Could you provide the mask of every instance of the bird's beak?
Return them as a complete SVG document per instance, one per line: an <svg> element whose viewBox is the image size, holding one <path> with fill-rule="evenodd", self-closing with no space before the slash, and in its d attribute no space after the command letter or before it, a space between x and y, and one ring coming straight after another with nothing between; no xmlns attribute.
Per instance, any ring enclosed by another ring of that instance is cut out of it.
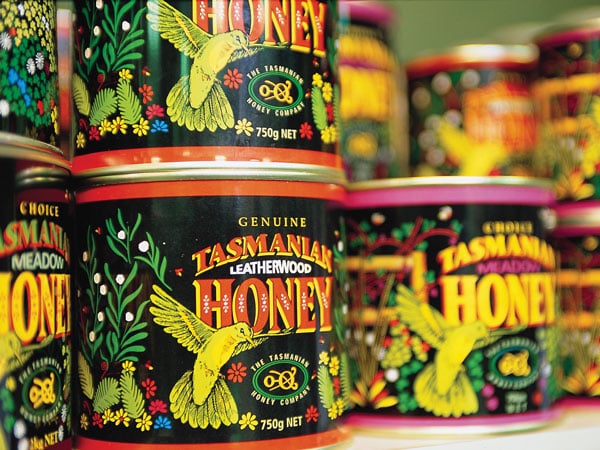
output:
<svg viewBox="0 0 600 450"><path fill-rule="evenodd" d="M248 341L250 345L254 348L256 347L256 343L254 341L251 336L247 336L246 340Z"/></svg>

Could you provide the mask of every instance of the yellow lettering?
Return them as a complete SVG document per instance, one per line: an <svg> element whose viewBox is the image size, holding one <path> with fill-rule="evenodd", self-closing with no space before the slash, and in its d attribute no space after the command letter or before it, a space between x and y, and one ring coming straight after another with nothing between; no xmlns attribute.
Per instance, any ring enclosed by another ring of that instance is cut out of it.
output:
<svg viewBox="0 0 600 450"><path fill-rule="evenodd" d="M443 306L442 307L442 313L451 326L457 326L463 323L471 323L477 321L476 290L478 275L464 275L462 276L446 276L440 277L440 283Z"/></svg>
<svg viewBox="0 0 600 450"><path fill-rule="evenodd" d="M494 329L502 327L511 328L520 325L533 327L552 324L556 321L556 275L551 273L499 274L493 273L479 277L475 275L454 275L439 277L442 300L442 312L449 324L456 326L480 320L490 329Z"/></svg>

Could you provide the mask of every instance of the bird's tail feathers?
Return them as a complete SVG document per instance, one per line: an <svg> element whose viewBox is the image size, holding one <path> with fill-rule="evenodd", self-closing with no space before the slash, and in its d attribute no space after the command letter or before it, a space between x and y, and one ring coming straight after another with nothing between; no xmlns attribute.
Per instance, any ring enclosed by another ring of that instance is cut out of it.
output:
<svg viewBox="0 0 600 450"><path fill-rule="evenodd" d="M201 132L207 129L213 133L218 128L225 130L234 127L234 115L230 104L222 88L218 83L214 83L206 98L198 108L194 108L190 104L189 76L185 76L180 78L170 91L167 97L167 113L173 122L180 126L185 126L188 130Z"/></svg>
<svg viewBox="0 0 600 450"><path fill-rule="evenodd" d="M192 369L185 372L172 389L170 394L171 410L175 419L180 420L183 424L188 423L190 427L206 429L209 425L216 430L222 425L228 426L237 423L239 418L237 406L231 393L225 382L222 378L218 378L211 392L205 402L199 405L193 402L193 386Z"/></svg>
<svg viewBox="0 0 600 450"><path fill-rule="evenodd" d="M417 376L414 383L414 388L415 398L420 407L427 411L432 413L437 416L446 417L458 417L476 413L479 408L479 403L475 392L467 375L462 371L459 372L448 392L444 394L439 393L436 387L437 372L434 363L426 365L423 369Z"/></svg>

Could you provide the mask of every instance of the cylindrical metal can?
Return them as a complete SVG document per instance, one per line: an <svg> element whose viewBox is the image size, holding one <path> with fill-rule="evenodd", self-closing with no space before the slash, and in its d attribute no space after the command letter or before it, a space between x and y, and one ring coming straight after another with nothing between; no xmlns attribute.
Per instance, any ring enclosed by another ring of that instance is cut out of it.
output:
<svg viewBox="0 0 600 450"><path fill-rule="evenodd" d="M309 2L228 0L133 0L129 1L78 2L75 6L76 24L74 56L73 94L77 124L75 143L74 171L138 162L217 161L258 161L323 165L332 168L341 168L338 141L337 107L339 100L336 70L337 1L319 0Z"/></svg>
<svg viewBox="0 0 600 450"><path fill-rule="evenodd" d="M356 181L403 176L408 174L408 122L404 72L389 37L397 22L395 12L383 1L353 1L341 0L340 5L339 79L341 88L340 115L342 126L340 146L347 177L350 181Z"/></svg>
<svg viewBox="0 0 600 450"><path fill-rule="evenodd" d="M560 369L559 374L560 386L564 391L564 401L569 402L590 399L597 401L600 397L600 369L598 363L600 348L600 205L597 201L564 203L557 207L557 227L553 234L554 245L560 257L560 266L558 276L558 284L560 296L560 316L559 324L561 332L560 353Z"/></svg>
<svg viewBox="0 0 600 450"><path fill-rule="evenodd" d="M340 422L349 402L349 364L343 344L347 303L336 283L344 244L334 206L344 200L343 171L315 170L303 165L257 163L206 163L187 164L135 166L128 174L122 166L77 181L76 199L78 258L77 346L74 354L78 367L75 385L76 445L79 450L93 449L108 444L114 449L198 448L257 449L273 443L292 449L334 446L348 440L348 431Z"/></svg>
<svg viewBox="0 0 600 450"><path fill-rule="evenodd" d="M408 83L409 107L409 128L411 144L410 164L411 174L418 176L445 175L480 176L500 175L507 176L529 176L533 175L532 162L537 136L536 117L529 85L537 60L537 51L534 45L471 44L458 46L443 52L416 58L406 64Z"/></svg>
<svg viewBox="0 0 600 450"><path fill-rule="evenodd" d="M381 180L350 185L346 204L347 268L351 282L350 329L350 355L357 373L351 398L354 408L348 422L358 430L374 429L397 434L496 432L535 428L547 423L558 413L552 406L556 389L553 371L556 353L556 254L547 239L547 226L551 222L553 194L547 182L519 177L418 177L399 180Z"/></svg>
<svg viewBox="0 0 600 450"><path fill-rule="evenodd" d="M72 206L68 189L69 164L55 148L43 143L0 131L0 178L2 185L2 199L0 203L0 348L0 448L8 450L27 448L71 450L71 408L70 364L71 318L70 314Z"/></svg>
<svg viewBox="0 0 600 450"><path fill-rule="evenodd" d="M54 146L58 145L59 126L58 105L58 69L56 39L56 0L7 0L0 3L0 81L0 131L14 133L21 136L35 139Z"/></svg>
<svg viewBox="0 0 600 450"><path fill-rule="evenodd" d="M587 20L558 22L538 35L535 41L539 49L539 73L532 87L540 122L540 136L535 165L539 176L548 177L555 182L558 199L562 201L574 201L600 199L600 193L597 188L600 174L598 170L600 159L596 144L600 136L600 126L597 121L597 109L600 104L600 59L597 48L600 43L600 12L596 10L596 16L587 16Z"/></svg>

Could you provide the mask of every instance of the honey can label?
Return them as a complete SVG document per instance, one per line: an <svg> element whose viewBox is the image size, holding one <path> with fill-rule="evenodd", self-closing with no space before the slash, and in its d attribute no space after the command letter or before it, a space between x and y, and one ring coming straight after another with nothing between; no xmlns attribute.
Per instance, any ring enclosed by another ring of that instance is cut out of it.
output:
<svg viewBox="0 0 600 450"><path fill-rule="evenodd" d="M0 2L0 131L9 132L57 146L59 131L59 106L58 67L56 41L56 2L52 0L27 0L23 1L9 0Z"/></svg>
<svg viewBox="0 0 600 450"><path fill-rule="evenodd" d="M100 441L128 443L205 445L288 439L290 448L301 448L307 434L330 445L344 438L338 430L338 420L348 407L349 369L343 342L345 306L335 286L335 273L340 257L332 222L327 221L326 199L220 195L203 196L220 181L203 183L193 188L182 184L189 197L164 197L163 183L145 183L135 191L144 198L87 201L88 195L95 197L94 189L80 194L76 213L86 218L78 237L80 243L78 292L77 407L78 429L77 448L96 448ZM146 197L163 191L161 198ZM131 186L121 189L131 195Z"/></svg>
<svg viewBox="0 0 600 450"><path fill-rule="evenodd" d="M5 191L0 210L0 341L1 351L0 376L0 448L10 450L23 449L71 449L70 409L71 401L70 374L70 349L71 335L70 298L71 290L70 259L71 235L69 198L65 189L49 187L13 188ZM14 175L17 171L14 160L1 159L0 171L1 179L15 181Z"/></svg>
<svg viewBox="0 0 600 450"><path fill-rule="evenodd" d="M162 161L178 160L191 151L195 160L262 160L320 164L341 168L341 159L337 154L339 128L336 113L339 97L335 68L336 2L320 0L301 1L245 1L205 0L199 1L129 0L116 2L86 2L76 7L76 24L73 92L77 125L74 168L107 165L105 158L123 157L129 163L145 158L160 157Z"/></svg>
<svg viewBox="0 0 600 450"><path fill-rule="evenodd" d="M514 208L488 204L440 205L389 207L367 207L347 211L347 227L349 251L348 269L353 280L350 322L352 329L350 346L357 373L351 398L357 410L406 417L451 418L516 414L548 409L557 393L554 369L556 354L556 264L554 251L546 239L540 216L541 208L531 206Z"/></svg>

